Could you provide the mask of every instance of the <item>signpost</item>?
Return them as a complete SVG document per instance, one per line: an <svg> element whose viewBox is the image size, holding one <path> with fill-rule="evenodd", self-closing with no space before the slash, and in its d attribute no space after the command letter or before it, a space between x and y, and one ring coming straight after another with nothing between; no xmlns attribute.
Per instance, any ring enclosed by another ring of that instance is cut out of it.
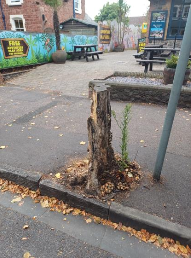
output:
<svg viewBox="0 0 191 258"><path fill-rule="evenodd" d="M168 144L175 115L177 106L179 99L182 86L188 62L191 49L191 39L190 35L191 27L191 7L190 7L184 35L181 47L181 49L177 66L174 79L172 88L169 101L165 120L162 134L159 147L153 175L154 179L159 180L160 180L161 173Z"/></svg>
<svg viewBox="0 0 191 258"><path fill-rule="evenodd" d="M100 25L100 44L110 44L111 38L111 31L110 26L102 25Z"/></svg>
<svg viewBox="0 0 191 258"><path fill-rule="evenodd" d="M1 43L3 51L4 58L6 59L18 57L23 57L28 55L29 47L29 46L25 40L26 39L20 38L11 38L7 39L1 39Z"/></svg>
<svg viewBox="0 0 191 258"><path fill-rule="evenodd" d="M146 45L146 38L141 38L139 39L138 40L138 46L137 51L138 53L143 52L144 49Z"/></svg>
<svg viewBox="0 0 191 258"><path fill-rule="evenodd" d="M151 38L155 37L155 39L164 39L165 30L166 26L167 14L168 16L168 11L152 11L151 16L150 29L149 34L149 38Z"/></svg>

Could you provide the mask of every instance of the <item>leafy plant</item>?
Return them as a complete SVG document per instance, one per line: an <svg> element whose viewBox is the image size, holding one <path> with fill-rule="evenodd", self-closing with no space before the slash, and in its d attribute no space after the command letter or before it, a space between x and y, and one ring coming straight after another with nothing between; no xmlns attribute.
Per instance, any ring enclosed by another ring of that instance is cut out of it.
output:
<svg viewBox="0 0 191 258"><path fill-rule="evenodd" d="M121 142L120 146L121 150L121 158L120 165L121 169L125 169L128 165L129 161L128 149L127 145L128 141L128 124L130 120L130 118L131 104L127 104L125 107L125 108L122 115L122 120L120 123L118 120L115 111L112 110L112 114L117 124L121 131Z"/></svg>
<svg viewBox="0 0 191 258"><path fill-rule="evenodd" d="M53 23L55 34L56 42L56 46L57 50L61 50L60 41L60 34L59 23L58 12L58 8L62 5L62 1L60 0L44 0L45 4L46 4L53 8L54 12L53 10Z"/></svg>
<svg viewBox="0 0 191 258"><path fill-rule="evenodd" d="M178 62L179 57L176 55L172 55L170 59L166 59L166 64L167 68L169 68L176 69ZM189 69L191 65L191 61L189 60L187 65L187 69Z"/></svg>

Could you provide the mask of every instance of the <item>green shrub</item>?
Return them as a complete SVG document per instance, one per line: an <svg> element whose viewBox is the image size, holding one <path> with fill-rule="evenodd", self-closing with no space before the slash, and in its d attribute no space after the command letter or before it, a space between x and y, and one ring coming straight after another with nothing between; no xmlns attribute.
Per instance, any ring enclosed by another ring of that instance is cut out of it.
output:
<svg viewBox="0 0 191 258"><path fill-rule="evenodd" d="M176 69L178 62L179 56L175 55L172 55L170 59L166 59L166 64L167 68L169 68ZM191 65L191 61L189 60L187 65L187 69L189 69Z"/></svg>

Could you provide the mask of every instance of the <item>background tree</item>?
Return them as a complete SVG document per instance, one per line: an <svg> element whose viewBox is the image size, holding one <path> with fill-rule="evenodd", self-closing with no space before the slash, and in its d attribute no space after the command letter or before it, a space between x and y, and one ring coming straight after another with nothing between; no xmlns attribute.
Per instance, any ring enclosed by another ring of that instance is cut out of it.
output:
<svg viewBox="0 0 191 258"><path fill-rule="evenodd" d="M123 43L124 33L125 33L125 29L128 25L129 20L127 14L128 16L128 14L130 7L124 0L119 0L118 3L115 3L109 4L109 1L106 5L105 4L96 17L95 15L95 20L96 22L101 21L108 21L117 20L118 26L118 43L121 44Z"/></svg>
<svg viewBox="0 0 191 258"><path fill-rule="evenodd" d="M61 50L60 43L60 33L58 13L58 9L62 4L63 3L62 0L44 0L45 4L48 5L53 8L53 24L55 33L56 43L56 48L57 50Z"/></svg>
<svg viewBox="0 0 191 258"><path fill-rule="evenodd" d="M111 21L117 19L117 17L118 3L114 3L110 4L108 3L110 2L106 3L100 11L98 15L95 16L95 20L96 22L101 21L109 21L109 20Z"/></svg>

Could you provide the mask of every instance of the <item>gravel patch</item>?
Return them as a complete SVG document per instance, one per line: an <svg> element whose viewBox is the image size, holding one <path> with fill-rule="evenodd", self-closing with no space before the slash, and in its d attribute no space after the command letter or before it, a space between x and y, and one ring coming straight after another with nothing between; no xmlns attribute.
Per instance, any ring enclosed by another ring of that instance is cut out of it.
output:
<svg viewBox="0 0 191 258"><path fill-rule="evenodd" d="M106 80L107 81L112 82L123 83L132 84L136 84L140 85L141 84L146 85L161 86L165 86L164 82L163 84L163 79L151 78L145 78L129 77L111 77ZM191 87L191 82L189 81L186 86L187 87Z"/></svg>

